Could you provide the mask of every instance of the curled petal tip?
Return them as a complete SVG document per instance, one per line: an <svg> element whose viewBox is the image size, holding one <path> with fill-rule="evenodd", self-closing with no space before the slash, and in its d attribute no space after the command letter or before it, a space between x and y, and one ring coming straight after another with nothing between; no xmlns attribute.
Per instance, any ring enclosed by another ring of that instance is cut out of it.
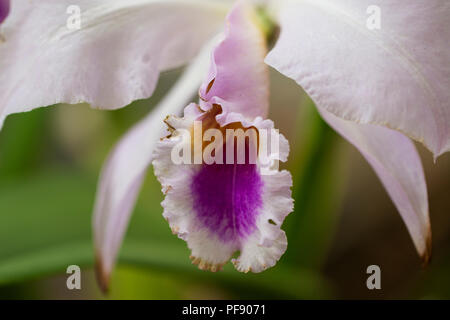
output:
<svg viewBox="0 0 450 320"><path fill-rule="evenodd" d="M429 219L427 190L425 178L420 157L414 145L410 139L401 133L384 127L366 124L360 124L341 119L319 107L320 113L326 122L350 142L356 146L376 172L399 212L408 230L418 253L422 260L424 265L428 264L431 257L431 229Z"/></svg>
<svg viewBox="0 0 450 320"><path fill-rule="evenodd" d="M109 291L110 277L110 273L106 271L105 267L101 258L97 253L95 265L95 271L97 282L103 294L107 295Z"/></svg>
<svg viewBox="0 0 450 320"><path fill-rule="evenodd" d="M422 266L426 268L429 264L431 260L432 256L432 236L431 227L429 227L428 230L426 238L426 244L425 251L421 253Z"/></svg>

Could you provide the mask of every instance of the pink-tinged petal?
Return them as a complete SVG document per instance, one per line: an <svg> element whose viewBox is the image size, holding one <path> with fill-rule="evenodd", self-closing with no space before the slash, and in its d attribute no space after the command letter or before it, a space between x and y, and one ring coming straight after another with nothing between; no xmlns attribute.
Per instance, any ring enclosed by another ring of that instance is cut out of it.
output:
<svg viewBox="0 0 450 320"><path fill-rule="evenodd" d="M148 167L152 160L153 150L157 142L166 132L163 120L169 113L179 113L196 92L208 67L208 56L213 45L209 44L189 67L164 99L151 113L128 132L117 145L109 156L103 168L98 188L94 213L93 227L96 253L97 257L97 273L100 284L103 289L107 289L111 273L133 208Z"/></svg>
<svg viewBox="0 0 450 320"><path fill-rule="evenodd" d="M4 20L5 20L9 13L10 7L10 0L0 0L0 24L2 24Z"/></svg>
<svg viewBox="0 0 450 320"><path fill-rule="evenodd" d="M160 72L184 64L196 55L203 44L221 29L229 4L220 1L152 0L61 0L57 1L43 0L37 1L17 0L12 3L10 15L2 26L2 34L6 40L0 44L0 127L7 115L57 103L74 103L87 102L96 108L113 109L122 107L137 99L148 98L153 92ZM77 9L81 12L80 29L76 29Z"/></svg>
<svg viewBox="0 0 450 320"><path fill-rule="evenodd" d="M285 233L280 228L285 218L294 209L291 194L292 177L288 172L275 169L268 175L262 175L259 164L246 163L218 164L198 164L174 163L171 151L185 144L188 149L192 142L191 132L195 121L201 120L210 124L214 122L216 114L201 111L197 105L191 104L185 110L185 118L169 117L166 121L171 130L171 134L157 143L153 163L155 174L161 183L165 198L162 203L164 214L174 234L186 241L191 251L191 259L201 270L218 271L228 262L236 251L240 251L239 257L233 260L236 269L242 272L260 272L275 265L286 249L287 243ZM289 147L286 139L277 133L281 152L273 154L273 158L281 161L286 160ZM273 129L273 122L258 118L247 126L259 131ZM213 128L219 127L219 123L213 123ZM232 127L242 125L233 122Z"/></svg>
<svg viewBox="0 0 450 320"><path fill-rule="evenodd" d="M204 110L209 110L213 104L220 104L223 111L216 119L222 126L234 121L233 114L241 114L246 118L252 120L257 116L266 117L268 112L269 102L269 90L268 67L263 63L267 50L265 37L260 27L253 7L245 1L238 1L227 17L227 27L224 40L219 44L212 54L210 71L199 91L201 100L200 105Z"/></svg>
<svg viewBox="0 0 450 320"><path fill-rule="evenodd" d="M275 47L269 54L266 62L301 85L319 106L341 118L360 123L378 124L404 133L415 140L423 142L436 156L450 150L450 51L448 47L450 40L450 2L439 0L413 1L370 0L306 0L302 1L290 1L280 12L281 35ZM380 30L373 23L377 9L373 5L380 9Z"/></svg>
<svg viewBox="0 0 450 320"><path fill-rule="evenodd" d="M359 124L339 118L323 109L319 109L322 116L331 126L358 149L374 169L394 203L405 223L417 250L423 260L426 264L431 256L431 232L428 207L427 190L424 174L420 158L414 145L410 139L399 132L380 126L368 124Z"/></svg>

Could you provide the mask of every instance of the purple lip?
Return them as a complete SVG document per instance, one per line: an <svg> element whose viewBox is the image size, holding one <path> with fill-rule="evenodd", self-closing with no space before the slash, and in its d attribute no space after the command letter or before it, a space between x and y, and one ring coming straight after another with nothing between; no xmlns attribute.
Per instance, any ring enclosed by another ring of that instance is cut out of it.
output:
<svg viewBox="0 0 450 320"><path fill-rule="evenodd" d="M262 205L261 191L263 184L256 165L252 164L214 164L210 165L204 165L198 173L194 176L192 184L192 191L194 203L194 209L201 224L209 229L212 233L217 234L222 241L227 242L246 237L254 230L256 218Z"/></svg>

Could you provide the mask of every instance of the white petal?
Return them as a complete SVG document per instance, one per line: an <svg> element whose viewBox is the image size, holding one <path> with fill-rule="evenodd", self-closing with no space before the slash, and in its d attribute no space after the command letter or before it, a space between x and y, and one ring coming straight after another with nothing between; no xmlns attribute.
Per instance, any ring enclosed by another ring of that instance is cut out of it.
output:
<svg viewBox="0 0 450 320"><path fill-rule="evenodd" d="M318 106L344 119L362 123L378 124L403 132L412 138L422 142L437 156L450 150L450 51L448 47L450 40L450 2L443 0L409 1L377 0L301 0L291 1L280 12L281 34L276 46L266 59L267 63L302 86ZM375 11L371 5L376 5L381 11L380 29L369 29Z"/></svg>
<svg viewBox="0 0 450 320"><path fill-rule="evenodd" d="M38 1L16 0L11 3L11 14L2 26L2 34L6 40L0 43L0 128L7 115L61 102L68 103L86 102L97 108L106 109L120 108L138 99L147 98L152 94L161 71L182 65L195 56L206 40L210 39L222 26L228 4L217 1L155 0L61 0L57 1L43 0ZM66 12L73 4L81 10L81 27L78 31L74 23L74 11Z"/></svg>
<svg viewBox="0 0 450 320"><path fill-rule="evenodd" d="M364 124L359 124L341 119L322 109L321 114L326 121L338 132L355 146L371 165L377 174L398 210L405 223L419 254L425 263L430 259L431 251L431 232L428 207L427 189L421 161L416 149L411 140L399 132L376 125Z"/></svg>
<svg viewBox="0 0 450 320"><path fill-rule="evenodd" d="M216 119L222 126L234 121L232 113L238 113L252 120L257 116L267 117L269 106L269 67L263 62L268 50L265 37L258 22L254 8L244 1L237 1L226 18L226 28L223 41L214 49L211 58L211 64L209 72L199 91L201 99L200 106L205 110L209 110L215 104L221 105L222 112Z"/></svg>
<svg viewBox="0 0 450 320"><path fill-rule="evenodd" d="M151 162L153 150L157 142L166 132L163 120L168 114L179 113L196 92L208 67L208 59L212 44L208 44L193 64L189 67L164 99L151 113L128 132L117 145L110 155L104 166L99 183L93 222L95 244L98 264L97 269L102 286L106 288L116 257L142 182L148 167Z"/></svg>

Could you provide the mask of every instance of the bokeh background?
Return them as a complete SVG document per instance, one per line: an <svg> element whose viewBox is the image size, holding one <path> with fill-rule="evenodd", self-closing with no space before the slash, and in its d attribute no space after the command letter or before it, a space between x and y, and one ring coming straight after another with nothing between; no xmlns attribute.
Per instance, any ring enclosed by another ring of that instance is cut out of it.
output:
<svg viewBox="0 0 450 320"><path fill-rule="evenodd" d="M85 105L59 105L10 116L0 134L0 298L7 299L301 299L364 299L381 298L450 299L450 154L445 154L434 163L430 152L419 145L427 179L433 232L433 260L427 267L423 267L403 222L375 174L357 150L330 129L318 116L312 103L297 85L276 72L271 70L271 117L290 142L292 151L286 167L294 174L295 210L282 225L289 238L288 250L276 266L260 274L240 274L229 263L222 272L214 274L201 271L189 263L189 251L184 242L173 235L162 215L160 188L150 169L129 227L111 283L111 291L108 296L103 296L96 285L93 264L91 217L99 171L108 153L122 135L157 104L183 70L179 69L163 74L155 94L147 100L137 101L125 108L115 111L94 110ZM82 269L82 290L66 289L66 267L75 264ZM381 290L369 291L366 286L366 268L373 263L381 267Z"/></svg>

